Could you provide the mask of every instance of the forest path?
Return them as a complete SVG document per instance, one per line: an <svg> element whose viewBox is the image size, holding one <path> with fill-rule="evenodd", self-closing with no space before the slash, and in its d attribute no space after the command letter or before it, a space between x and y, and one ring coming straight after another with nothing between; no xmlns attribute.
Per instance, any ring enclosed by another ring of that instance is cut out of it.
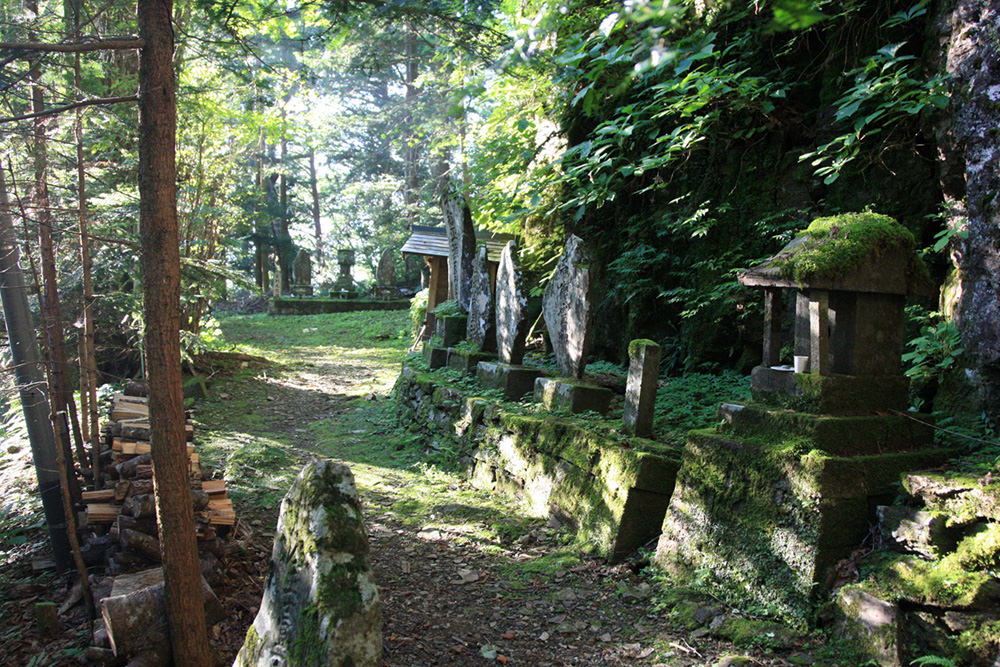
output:
<svg viewBox="0 0 1000 667"><path fill-rule="evenodd" d="M238 535L249 556L240 567L251 577L232 577L224 596L233 616L217 632L216 644L230 661L257 607L281 498L304 461L318 453L348 463L356 476L370 535L371 557L383 604L385 664L394 666L499 664L544 665L646 665L813 664L813 660L790 662L762 647L737 649L702 632L685 630L658 603L655 583L640 564L609 566L572 548L568 532L525 513L514 500L481 493L448 469L446 452L429 457L440 465L429 464L422 440L395 427L389 394L408 342L406 312L287 317L242 316L223 319L222 330L226 341L270 360L266 365L246 364L213 378L209 398L195 405L202 458L224 469L244 529Z"/></svg>

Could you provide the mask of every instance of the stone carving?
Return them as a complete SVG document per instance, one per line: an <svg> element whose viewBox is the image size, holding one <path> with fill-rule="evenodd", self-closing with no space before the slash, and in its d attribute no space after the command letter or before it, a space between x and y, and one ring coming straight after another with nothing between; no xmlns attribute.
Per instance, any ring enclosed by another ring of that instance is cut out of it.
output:
<svg viewBox="0 0 1000 667"><path fill-rule="evenodd" d="M448 268L448 299L457 301L463 310L468 311L470 296L470 287L476 243L471 211L461 195L450 189L442 198L442 209L449 245Z"/></svg>
<svg viewBox="0 0 1000 667"><path fill-rule="evenodd" d="M312 282L312 265L310 253L304 249L300 249L294 258L293 267L293 271L294 283L298 285L311 286Z"/></svg>
<svg viewBox="0 0 1000 667"><path fill-rule="evenodd" d="M350 665L372 667L382 664L381 607L368 559L368 541L353 476L349 467L321 459L305 466L282 502L269 572L259 610L233 667L292 667L296 665Z"/></svg>
<svg viewBox="0 0 1000 667"><path fill-rule="evenodd" d="M395 253L390 249L385 249L381 254L376 273L376 279L378 287L395 287L396 283L396 278Z"/></svg>
<svg viewBox="0 0 1000 667"><path fill-rule="evenodd" d="M486 246L480 246L475 258L470 286L470 301L466 335L466 340L482 349L491 348L495 342L494 323L495 319L487 250Z"/></svg>
<svg viewBox="0 0 1000 667"><path fill-rule="evenodd" d="M567 377L582 378L590 341L591 297L591 260L582 239L572 234L567 240L565 248L543 296L543 315L560 374Z"/></svg>
<svg viewBox="0 0 1000 667"><path fill-rule="evenodd" d="M497 346L500 358L505 363L518 365L523 362L526 334L529 324L526 320L527 299L522 288L522 275L518 257L517 242L509 241L502 251L496 281L496 306L495 310Z"/></svg>
<svg viewBox="0 0 1000 667"><path fill-rule="evenodd" d="M349 294L353 294L355 291L354 281L351 275L351 270L355 260L355 252L351 249L339 249L337 254L340 273L331 291L335 293Z"/></svg>

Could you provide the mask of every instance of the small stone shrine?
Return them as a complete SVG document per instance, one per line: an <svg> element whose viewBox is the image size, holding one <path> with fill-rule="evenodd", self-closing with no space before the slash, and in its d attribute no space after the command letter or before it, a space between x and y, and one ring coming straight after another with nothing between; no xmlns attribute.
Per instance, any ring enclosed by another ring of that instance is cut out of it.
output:
<svg viewBox="0 0 1000 667"><path fill-rule="evenodd" d="M833 585L837 564L861 544L874 520L874 509L896 495L901 473L940 464L951 452L933 446L930 428L906 416L908 380L901 371L905 294L921 289L922 269L911 233L890 218L866 212L819 219L773 258L739 275L741 284L765 288L764 363L752 371L752 402L720 406L721 427L690 432L654 561L683 577L696 570L713 573L713 589L741 605L758 604L792 619L811 619L816 595ZM783 346L780 290L790 290L795 312L792 340L798 368L779 364L778 352Z"/></svg>
<svg viewBox="0 0 1000 667"><path fill-rule="evenodd" d="M339 269L339 274L337 279L330 291L330 296L336 298L355 298L357 295L356 288L351 273L353 265L355 261L355 251L351 249L338 249L337 254Z"/></svg>
<svg viewBox="0 0 1000 667"><path fill-rule="evenodd" d="M477 368L477 378L485 387L502 389L506 398L510 400L517 400L533 390L535 381L542 373L537 369L524 366L525 341L531 321L528 316L528 301L523 291L521 270L516 242L510 240L502 251L496 279L495 318L495 341L500 358L499 362L480 361Z"/></svg>
<svg viewBox="0 0 1000 667"><path fill-rule="evenodd" d="M623 425L626 431L636 436L647 438L652 437L655 402L658 385L659 368L661 357L661 346L650 340L638 339L631 342L629 346L630 365L627 380L623 419Z"/></svg>
<svg viewBox="0 0 1000 667"><path fill-rule="evenodd" d="M387 248L381 253L376 272L376 296L380 299L387 300L398 297L399 292L397 284L395 258L395 254L392 250Z"/></svg>
<svg viewBox="0 0 1000 667"><path fill-rule="evenodd" d="M299 250L294 259L293 264L293 280L291 288L293 296L313 296L312 279L312 266L310 253L304 248Z"/></svg>
<svg viewBox="0 0 1000 667"><path fill-rule="evenodd" d="M579 236L571 235L544 294L543 301L543 314L561 379L538 378L535 383L535 397L549 409L565 408L573 412L592 410L603 413L608 410L612 394L610 390L581 382L589 349L592 309L592 269L590 256Z"/></svg>

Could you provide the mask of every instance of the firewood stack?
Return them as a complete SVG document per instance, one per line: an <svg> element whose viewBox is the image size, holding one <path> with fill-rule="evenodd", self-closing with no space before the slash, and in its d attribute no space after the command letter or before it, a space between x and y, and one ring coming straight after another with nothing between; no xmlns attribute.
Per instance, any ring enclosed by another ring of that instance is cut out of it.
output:
<svg viewBox="0 0 1000 667"><path fill-rule="evenodd" d="M81 523L92 527L109 526L110 535L122 546L122 552L116 556L117 564L122 567L136 563L137 556L146 561L159 562L160 557L153 491L153 475L151 453L148 399L140 395L145 385L130 383L125 392L113 396L109 422L103 429L106 450L110 450L110 459L105 466L107 480L103 489L82 493L86 507ZM210 475L203 474L198 454L193 443L193 426L186 424L187 446L190 464L190 479L195 513L196 531L200 549L216 551L218 537L226 535L236 522L232 502L228 497L224 480L207 479Z"/></svg>

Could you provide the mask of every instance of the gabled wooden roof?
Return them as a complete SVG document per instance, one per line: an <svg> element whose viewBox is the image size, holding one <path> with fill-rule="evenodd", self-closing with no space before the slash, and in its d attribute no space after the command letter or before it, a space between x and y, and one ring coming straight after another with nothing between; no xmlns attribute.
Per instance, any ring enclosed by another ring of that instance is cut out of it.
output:
<svg viewBox="0 0 1000 667"><path fill-rule="evenodd" d="M404 256L412 254L426 256L448 257L448 241L446 229L442 226L427 226L411 225L411 235L400 250ZM487 248L488 260L494 262L499 262L501 252L508 241L516 239L513 235L479 231L476 235L477 244L485 244Z"/></svg>

